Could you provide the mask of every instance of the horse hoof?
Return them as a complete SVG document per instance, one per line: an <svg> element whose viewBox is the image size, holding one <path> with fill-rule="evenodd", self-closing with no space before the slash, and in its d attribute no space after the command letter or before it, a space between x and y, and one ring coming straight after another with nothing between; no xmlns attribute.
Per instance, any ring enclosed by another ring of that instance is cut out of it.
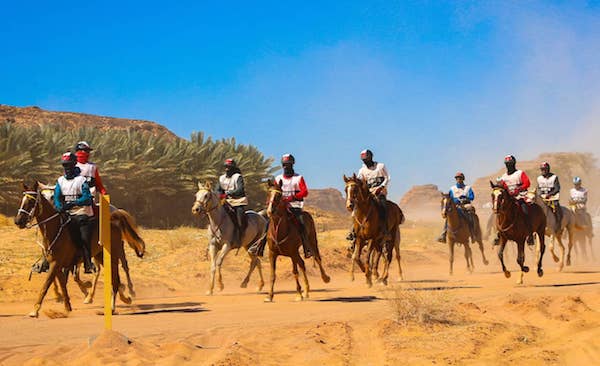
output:
<svg viewBox="0 0 600 366"><path fill-rule="evenodd" d="M33 311L28 314L26 315L32 318L38 318L39 315L37 311Z"/></svg>
<svg viewBox="0 0 600 366"><path fill-rule="evenodd" d="M128 304L128 305L132 303L132 299L130 297L124 296L120 296L121 301L126 304Z"/></svg>
<svg viewBox="0 0 600 366"><path fill-rule="evenodd" d="M272 303L273 301L274 300L270 297L266 297L264 300L265 303Z"/></svg>
<svg viewBox="0 0 600 366"><path fill-rule="evenodd" d="M303 295L304 297L304 299L309 299L309 293L307 292Z"/></svg>
<svg viewBox="0 0 600 366"><path fill-rule="evenodd" d="M60 296L57 296L55 300L58 303L62 303L64 301L64 297Z"/></svg>
<svg viewBox="0 0 600 366"><path fill-rule="evenodd" d="M221 291L225 290L224 289L224 285L222 284L221 284L218 286L218 290Z"/></svg>
<svg viewBox="0 0 600 366"><path fill-rule="evenodd" d="M296 303L297 302L303 301L303 299L302 295L297 295L295 299Z"/></svg>
<svg viewBox="0 0 600 366"><path fill-rule="evenodd" d="M87 298L87 297L85 298L83 303L85 304L89 304L93 303L93 299L91 298Z"/></svg>
<svg viewBox="0 0 600 366"><path fill-rule="evenodd" d="M247 282L243 282L240 284L240 288L247 288Z"/></svg>
<svg viewBox="0 0 600 366"><path fill-rule="evenodd" d="M504 271L504 274L506 278L510 278L511 276L511 272L507 271Z"/></svg>
<svg viewBox="0 0 600 366"><path fill-rule="evenodd" d="M329 283L331 279L330 276L326 275L322 276L322 279L324 283Z"/></svg>
<svg viewBox="0 0 600 366"><path fill-rule="evenodd" d="M212 296L213 295L213 291L212 290L208 290L206 293L207 296Z"/></svg>
<svg viewBox="0 0 600 366"><path fill-rule="evenodd" d="M528 273L529 271L529 267L528 266L524 266L523 268L523 272Z"/></svg>
<svg viewBox="0 0 600 366"><path fill-rule="evenodd" d="M387 286L388 285L388 281L389 280L385 279L381 281L384 286Z"/></svg>
<svg viewBox="0 0 600 366"><path fill-rule="evenodd" d="M571 260L572 259L568 258L567 257L566 266L571 266Z"/></svg>
<svg viewBox="0 0 600 366"><path fill-rule="evenodd" d="M537 271L538 277L542 277L544 274L542 267L541 269L540 267Z"/></svg>
<svg viewBox="0 0 600 366"><path fill-rule="evenodd" d="M523 283L523 281L521 280L519 280L515 283L518 285L522 285Z"/></svg>
<svg viewBox="0 0 600 366"><path fill-rule="evenodd" d="M553 259L555 263L558 263L559 262L559 258L557 256L553 255Z"/></svg>
<svg viewBox="0 0 600 366"><path fill-rule="evenodd" d="M256 292L260 292L259 293L263 290L264 284L260 284L256 289Z"/></svg>
<svg viewBox="0 0 600 366"><path fill-rule="evenodd" d="M489 261L487 260L485 260L483 261L484 265L488 265L489 263Z"/></svg>
<svg viewBox="0 0 600 366"><path fill-rule="evenodd" d="M84 281L83 283L82 281L82 287L87 288L91 288L92 286L92 282L88 281Z"/></svg>

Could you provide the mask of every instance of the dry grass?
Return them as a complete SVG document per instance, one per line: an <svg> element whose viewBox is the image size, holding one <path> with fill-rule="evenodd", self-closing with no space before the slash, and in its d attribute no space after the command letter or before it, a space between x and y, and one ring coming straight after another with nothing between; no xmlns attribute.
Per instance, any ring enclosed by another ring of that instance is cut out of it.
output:
<svg viewBox="0 0 600 366"><path fill-rule="evenodd" d="M1 214L0 215L0 227L6 226L10 226L14 225L12 218L10 218Z"/></svg>
<svg viewBox="0 0 600 366"><path fill-rule="evenodd" d="M400 324L404 326L411 324L427 325L442 324L456 324L463 320L463 314L447 291L427 290L416 287L405 288L401 287L397 287L389 291L387 298L391 306L395 320Z"/></svg>

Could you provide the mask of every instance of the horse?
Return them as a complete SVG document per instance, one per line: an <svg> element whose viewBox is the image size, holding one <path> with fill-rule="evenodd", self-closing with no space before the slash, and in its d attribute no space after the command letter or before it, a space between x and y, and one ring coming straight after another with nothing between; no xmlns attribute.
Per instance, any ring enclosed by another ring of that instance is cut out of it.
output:
<svg viewBox="0 0 600 366"><path fill-rule="evenodd" d="M264 285L261 262L257 255L247 251L249 247L266 239L267 220L261 215L253 211L246 211L247 227L241 239L241 244L236 242L235 224L227 209L216 193L212 191L212 182L203 183L198 183L198 190L195 196L195 201L192 207L192 215L206 214L209 219L209 237L210 275L210 283L207 295L213 295L215 283L215 273L220 292L224 289L221 271L223 260L230 250L242 247L246 250L250 258L250 264L249 271L239 287L246 288L254 268L258 268L260 282L256 292L261 292Z"/></svg>
<svg viewBox="0 0 600 366"><path fill-rule="evenodd" d="M573 237L575 229L575 218L572 212L567 208L561 205L556 208L562 210L562 219L559 225L557 222L556 216L548 205L536 191L534 195L536 204L541 207L546 217L547 222L545 235L552 238L550 245L550 252L554 261L559 263L559 271L562 271L565 263L565 247L563 243L563 233L567 232L568 238L568 247L566 263L567 266L571 265L571 252L574 242ZM560 258L555 255L554 248L554 241L557 241L561 252Z"/></svg>
<svg viewBox="0 0 600 366"><path fill-rule="evenodd" d="M113 250L110 255L117 257L126 276L128 292L130 296L124 296L121 288L119 294L123 301L126 302L128 297L135 297L136 295L130 273L128 262L122 240L119 246L118 243L113 245ZM93 278L92 282L86 281L82 281L80 275L80 265L78 264L73 271L73 278L76 283L84 295L84 304L91 304L93 301L98 280L100 276L100 270L97 271ZM40 190L45 199L51 202L55 187L56 186L43 184L38 182ZM58 277L55 277L53 284L53 289L57 302L63 302L64 298L63 294L59 292L59 284ZM144 252L137 252L135 247L130 244L133 240L128 242L139 258L143 257ZM117 208L111 205L111 211L115 211ZM98 268L101 268L100 263L95 263ZM87 288L91 288L91 290L87 292Z"/></svg>
<svg viewBox="0 0 600 366"><path fill-rule="evenodd" d="M455 243L459 243L464 245L465 257L467 265L467 270L472 274L474 267L473 258L469 240L471 237L471 233L467 219L459 213L457 205L448 193L441 193L442 197L441 204L441 217L447 220L447 230L446 241L449 247L449 275L453 274L454 251ZM477 242L482 254L483 263L486 265L489 263L485 256L483 244L481 237L481 231L479 225L479 221L476 217L474 220L475 231L473 241Z"/></svg>
<svg viewBox="0 0 600 366"><path fill-rule="evenodd" d="M288 209L288 203L282 201L282 192L280 184L270 180L267 182L269 195L267 206L267 213L270 219L270 222L267 235L267 242L269 249L269 259L271 272L270 281L270 288L264 302L272 302L274 295L274 287L276 276L276 264L278 256L287 256L292 260L293 272L295 278L297 294L296 299L298 301L309 298L310 286L307 277L305 263L299 253L299 249L302 244L302 237L299 224L293 214ZM306 234L308 241L308 245L320 270L321 278L324 283L330 283L330 278L326 273L322 263L322 259L319 250L314 221L311 215L307 212L303 212ZM303 275L305 287L303 295L302 288L299 281L298 266Z"/></svg>
<svg viewBox="0 0 600 366"><path fill-rule="evenodd" d="M354 175L350 177L342 176L345 183L346 201L346 209L352 213L353 223L353 231L356 237L356 244L352 255L351 274L351 279L354 280L354 267L356 263L365 274L367 286L372 287L372 269L376 270L379 257L384 254L384 266L383 275L377 280L387 285L390 264L392 260L393 249L395 250L400 279L403 280L400 251L400 232L399 225L404 222L404 216L400 208L393 202L387 200L387 229L391 236L391 240L385 240L384 234L381 230L378 202L370 192L366 182ZM367 259L364 265L360 257L364 246L367 246ZM372 253L376 252L375 258Z"/></svg>
<svg viewBox="0 0 600 366"><path fill-rule="evenodd" d="M593 246L593 242L594 232L591 215L580 205L572 203L569 207L575 218L575 231L573 235L574 246L577 254L581 253L581 257L587 257L587 247L588 245L591 259L595 261L595 258Z"/></svg>
<svg viewBox="0 0 600 366"><path fill-rule="evenodd" d="M503 272L506 278L510 278L511 274L507 269L504 263L503 252L508 240L516 241L518 250L517 261L521 270L517 284L522 284L524 273L529 272L529 267L524 265L525 257L525 242L530 233L526 223L524 215L516 198L510 195L504 187L495 184L490 181L492 189L492 197L493 209L496 216L496 227L499 233L500 239L498 251L498 256L500 260ZM542 209L539 205L532 203L528 208L532 232L537 234L539 244L536 249L537 257L537 273L539 277L543 276L542 260L545 250L546 217Z"/></svg>
<svg viewBox="0 0 600 366"><path fill-rule="evenodd" d="M74 243L67 228L69 218L56 211L53 205L42 195L40 185L37 181L31 188L23 183L23 197L14 221L17 226L22 229L38 226L43 238L41 245L49 264L48 274L37 299L33 311L27 314L31 317L38 317L43 300L51 284L57 277L64 299L64 305L67 312L72 310L70 299L67 289L68 272L82 261L79 251L78 245ZM145 250L145 243L138 233L131 215L124 210L119 209L111 213L111 247L118 254L118 248L123 246L123 238L134 248L138 256L142 257ZM111 304L112 312L115 313L115 301L117 292L125 303L131 303L131 299L122 292L118 270L114 270L112 274L112 295ZM95 226L92 237L91 255L99 265L103 264L102 246L93 244L98 243L99 233L98 226ZM117 269L118 261L118 256L112 256L111 261L113 268ZM31 224L35 217L36 223ZM98 270L95 277L99 276Z"/></svg>

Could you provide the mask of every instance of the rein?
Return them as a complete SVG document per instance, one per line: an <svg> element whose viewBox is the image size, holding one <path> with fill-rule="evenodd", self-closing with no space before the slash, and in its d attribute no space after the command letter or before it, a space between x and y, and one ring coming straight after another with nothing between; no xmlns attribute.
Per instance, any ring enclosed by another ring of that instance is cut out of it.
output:
<svg viewBox="0 0 600 366"><path fill-rule="evenodd" d="M51 221L57 217L59 217L61 222L57 233L50 243L49 243L47 248L42 244L36 241L37 243L42 249L44 253L44 256L51 255L53 247L57 242L59 238L62 234L64 228L72 220L69 216L65 222L59 212L56 213L41 221L37 221L35 224L31 224L32 219L35 217L36 211L39 204L39 191L26 191L22 194L27 198L32 199L36 202L33 207L29 212L21 207L18 211L24 213L28 215L27 225L25 227L26 229L30 229L40 225L40 229L46 231L46 224Z"/></svg>
<svg viewBox="0 0 600 366"><path fill-rule="evenodd" d="M358 224L358 227L359 231L362 230L368 219L371 213L372 209L374 205L368 203L372 202L368 199L368 195L367 198L366 202L369 206L367 211L362 221L358 220L355 214L356 211L357 213L358 203L358 199L354 200L356 204L352 211L352 217L354 221ZM346 187L348 187L357 185L357 183L355 182L348 182ZM365 200L361 199L361 203L365 202ZM362 198L363 195L361 194L361 198Z"/></svg>
<svg viewBox="0 0 600 366"><path fill-rule="evenodd" d="M199 204L203 209L205 213L209 216L209 220L212 222L208 225L214 237L218 239L219 243L222 239L222 238L220 234L221 230L221 225L222 227L224 219L221 219L219 223L216 223L216 220L212 220L214 219L208 214L221 206L218 202L211 208L207 209L203 203L197 200L195 202ZM209 193L209 195L212 195L212 192L206 189L203 189L199 191L205 191ZM214 221L216 225L216 229L212 227ZM205 203L208 204L209 202Z"/></svg>
<svg viewBox="0 0 600 366"><path fill-rule="evenodd" d="M515 218L513 220L511 224L503 228L501 227L502 223L508 220L504 220L503 219L501 224L500 219L501 216L505 218L507 217L507 213L502 210L498 210L497 214L496 227L498 231L504 233L508 231L514 227L517 221Z"/></svg>

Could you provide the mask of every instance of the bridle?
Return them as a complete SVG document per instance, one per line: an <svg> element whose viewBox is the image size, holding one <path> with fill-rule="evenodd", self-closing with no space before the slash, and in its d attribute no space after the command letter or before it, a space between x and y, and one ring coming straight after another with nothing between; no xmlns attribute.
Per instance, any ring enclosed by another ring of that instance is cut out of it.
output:
<svg viewBox="0 0 600 366"><path fill-rule="evenodd" d="M18 213L23 213L27 215L27 222L25 228L30 229L47 223L57 217L61 217L59 212L56 213L41 221L36 222L35 224L30 224L36 214L36 210L40 204L40 191L26 191L22 193L25 199L26 198L34 200L34 205L30 211L25 210L23 206L26 201L24 198L22 202L21 206L18 211ZM71 220L69 216L66 221L63 222L62 217L59 229L56 235L53 240L49 243L47 248L38 242L38 244L44 252L44 256L52 253L52 249L61 235L64 228Z"/></svg>
<svg viewBox="0 0 600 366"><path fill-rule="evenodd" d="M369 207L366 214L363 220L359 221L356 217L355 212L358 206L357 202L359 198L353 197L352 199L350 194L351 190L350 188L359 185L354 181L350 181L346 183L346 188L347 200L353 205L352 210L352 217L354 221L358 224L358 229L361 230L366 223L369 217L372 210L373 205L368 205ZM357 195L360 196L360 199L363 200L363 192L359 189Z"/></svg>
<svg viewBox="0 0 600 366"><path fill-rule="evenodd" d="M206 202L203 202L197 199L195 201L202 209L205 213L208 213L214 210L220 206L221 205L217 202L213 207L207 209L207 206L210 202L210 195L213 193L209 190L204 188L203 189L199 189L198 193L204 191L208 193L207 197L209 198L204 201Z"/></svg>
<svg viewBox="0 0 600 366"><path fill-rule="evenodd" d="M505 206L504 202L507 200L504 197L504 195L508 193L504 190L501 190L502 191L498 194L493 194L493 204L494 212L497 216L497 227L498 231L502 232L506 232L512 228L513 228L517 221L518 220L514 220L511 224L504 228L500 227L499 226L498 222L501 216L506 218L507 214L502 210L500 210L500 204L499 200L500 196L503 196L502 203L502 206ZM499 190L501 189L495 187L494 192L495 190Z"/></svg>

